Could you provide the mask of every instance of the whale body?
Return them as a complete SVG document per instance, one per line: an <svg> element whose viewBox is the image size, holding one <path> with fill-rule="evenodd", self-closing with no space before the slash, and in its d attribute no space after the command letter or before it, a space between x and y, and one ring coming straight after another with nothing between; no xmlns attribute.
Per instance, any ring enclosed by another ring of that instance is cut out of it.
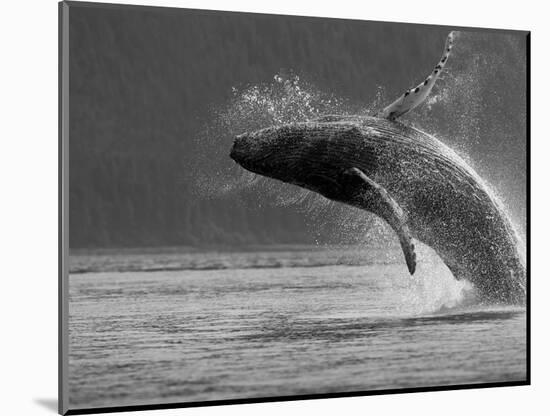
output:
<svg viewBox="0 0 550 416"><path fill-rule="evenodd" d="M434 249L457 279L468 279L483 302L524 304L526 295L526 266L521 244L505 211L476 172L450 148L432 136L398 122L386 118L359 116L326 116L314 121L272 127L240 135L235 139L230 155L242 167L254 173L308 189L329 199L364 209L379 216L389 223L399 237L410 272L414 273L416 262L414 247L415 239Z"/></svg>

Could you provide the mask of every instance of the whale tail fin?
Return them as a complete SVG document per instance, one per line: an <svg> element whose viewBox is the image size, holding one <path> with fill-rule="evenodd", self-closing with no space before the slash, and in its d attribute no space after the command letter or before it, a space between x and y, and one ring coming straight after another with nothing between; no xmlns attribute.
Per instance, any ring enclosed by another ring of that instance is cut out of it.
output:
<svg viewBox="0 0 550 416"><path fill-rule="evenodd" d="M392 121L401 116L407 113L422 103L427 98L446 64L450 55L455 36L454 32L450 32L447 37L443 54L441 58L430 75L421 83L415 87L409 89L396 100L381 111L377 116L382 118L386 118Z"/></svg>

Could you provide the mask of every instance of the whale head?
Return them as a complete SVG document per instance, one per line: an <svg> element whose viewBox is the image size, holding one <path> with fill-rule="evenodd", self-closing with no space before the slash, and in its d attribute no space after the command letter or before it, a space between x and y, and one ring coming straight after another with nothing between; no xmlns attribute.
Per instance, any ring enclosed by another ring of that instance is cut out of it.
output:
<svg viewBox="0 0 550 416"><path fill-rule="evenodd" d="M235 138L230 154L230 157L241 166L251 172L268 177L288 181L292 179L286 174L298 168L297 163L298 161L291 157L291 153L299 153L299 138L295 137L292 139L285 129L274 127L269 127L258 131L243 133Z"/></svg>
<svg viewBox="0 0 550 416"><path fill-rule="evenodd" d="M357 160L359 156L363 163L362 167L368 175L369 170L365 163L371 159L368 149L368 138L364 137L357 127L349 124L308 122L310 123L297 123L263 129L253 132L241 134L235 138L230 154L231 158L241 166L251 172L305 188L319 193L333 199L341 193L341 176L343 172L351 167L357 166ZM362 139L365 143L362 154L357 155L357 145L346 147L346 143L350 143Z"/></svg>

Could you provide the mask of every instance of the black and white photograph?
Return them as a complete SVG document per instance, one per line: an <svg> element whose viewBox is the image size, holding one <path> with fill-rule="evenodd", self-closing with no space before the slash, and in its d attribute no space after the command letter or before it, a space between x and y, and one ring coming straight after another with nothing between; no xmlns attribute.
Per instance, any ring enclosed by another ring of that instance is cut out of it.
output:
<svg viewBox="0 0 550 416"><path fill-rule="evenodd" d="M60 412L78 412L290 400L530 384L529 145L529 95L530 31L375 21L175 8L71 2L59 3L61 112L60 163L61 232L60 303Z"/></svg>

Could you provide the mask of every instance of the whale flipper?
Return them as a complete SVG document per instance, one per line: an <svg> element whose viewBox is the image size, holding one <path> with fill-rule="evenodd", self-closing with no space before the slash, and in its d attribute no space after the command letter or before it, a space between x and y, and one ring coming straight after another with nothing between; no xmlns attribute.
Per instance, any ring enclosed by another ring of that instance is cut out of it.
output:
<svg viewBox="0 0 550 416"><path fill-rule="evenodd" d="M421 83L415 87L408 90L395 101L382 110L377 116L382 118L386 118L393 120L410 111L422 103L430 93L436 81L440 75L450 55L451 50L453 46L454 32L450 32L447 38L443 54L440 60L430 75Z"/></svg>
<svg viewBox="0 0 550 416"><path fill-rule="evenodd" d="M344 172L344 182L345 192L349 195L351 200L362 206L367 210L377 215L387 222L397 234L404 254L408 269L411 275L414 274L416 267L416 258L415 249L407 222L407 214L389 194L384 188L365 175L360 169L354 167Z"/></svg>

